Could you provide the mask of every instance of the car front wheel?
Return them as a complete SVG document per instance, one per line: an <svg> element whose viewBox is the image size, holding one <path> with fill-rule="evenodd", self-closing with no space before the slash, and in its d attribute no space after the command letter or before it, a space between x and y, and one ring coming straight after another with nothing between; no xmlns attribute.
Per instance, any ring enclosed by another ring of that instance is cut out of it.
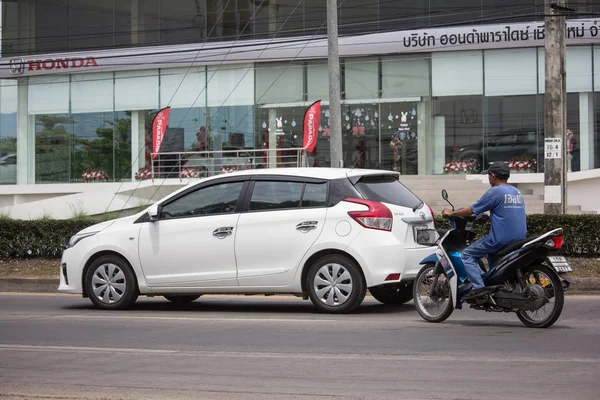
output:
<svg viewBox="0 0 600 400"><path fill-rule="evenodd" d="M330 313L349 313L355 310L362 302L366 293L366 286L360 269L353 261L346 257L341 255L336 254L325 256L319 259L311 266L307 277L307 281L306 285L309 296L312 302L319 311Z"/></svg>
<svg viewBox="0 0 600 400"><path fill-rule="evenodd" d="M104 309L126 309L131 307L137 299L139 293L135 277L131 268L122 258L115 256L110 255L100 257L94 261L87 271L85 281L87 294L94 305L99 308Z"/></svg>

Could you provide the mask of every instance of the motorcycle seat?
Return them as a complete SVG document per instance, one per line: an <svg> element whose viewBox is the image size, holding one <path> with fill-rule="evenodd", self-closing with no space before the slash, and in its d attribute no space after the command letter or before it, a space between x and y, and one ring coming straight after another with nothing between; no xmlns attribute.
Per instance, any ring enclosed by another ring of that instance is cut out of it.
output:
<svg viewBox="0 0 600 400"><path fill-rule="evenodd" d="M523 245L540 237L541 235L534 236L528 237L522 240L517 241L503 248L497 252L493 254L489 255L488 260L490 265L494 265L504 257L516 250L520 249Z"/></svg>

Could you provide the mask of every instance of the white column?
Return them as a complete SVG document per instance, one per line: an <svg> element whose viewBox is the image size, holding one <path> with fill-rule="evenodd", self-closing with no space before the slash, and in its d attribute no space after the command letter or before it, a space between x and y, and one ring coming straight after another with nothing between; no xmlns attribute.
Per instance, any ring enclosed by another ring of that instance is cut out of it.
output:
<svg viewBox="0 0 600 400"><path fill-rule="evenodd" d="M146 115L145 111L132 111L131 120L131 125L132 129L131 136L131 177L133 181L137 171L145 166L145 119Z"/></svg>
<svg viewBox="0 0 600 400"><path fill-rule="evenodd" d="M432 173L437 174L443 173L443 168L445 164L445 116L437 116L432 120L434 121L433 146L433 168Z"/></svg>
<svg viewBox="0 0 600 400"><path fill-rule="evenodd" d="M19 78L17 84L17 153L17 184L31 184L35 183L35 121L33 116L28 116L28 82L27 78Z"/></svg>
<svg viewBox="0 0 600 400"><path fill-rule="evenodd" d="M594 118L593 93L589 93L580 93L579 100L580 122L580 134L578 147L580 150L580 169L581 171L593 169L594 165L595 156L594 152L595 148L594 143Z"/></svg>
<svg viewBox="0 0 600 400"><path fill-rule="evenodd" d="M274 150L277 148L277 137L276 133L277 125L276 127L277 108L269 108L269 133L268 138L269 136L269 142L268 147L270 151L268 155L268 162L269 168L277 168L277 151Z"/></svg>
<svg viewBox="0 0 600 400"><path fill-rule="evenodd" d="M433 148L429 130L429 102L423 101L418 103L417 110L417 115L418 123L417 128L418 150L418 174L421 175L432 174L432 158ZM424 118L420 117L424 116Z"/></svg>

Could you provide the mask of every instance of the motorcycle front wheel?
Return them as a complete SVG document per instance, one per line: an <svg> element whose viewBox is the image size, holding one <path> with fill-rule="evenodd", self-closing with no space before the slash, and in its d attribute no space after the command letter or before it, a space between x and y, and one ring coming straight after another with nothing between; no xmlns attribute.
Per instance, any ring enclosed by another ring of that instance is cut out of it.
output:
<svg viewBox="0 0 600 400"><path fill-rule="evenodd" d="M453 312L453 305L451 295L450 283L443 273L438 274L434 273L435 265L431 263L424 266L418 273L413 286L413 295L415 307L422 318L429 322L438 323L447 319Z"/></svg>
<svg viewBox="0 0 600 400"><path fill-rule="evenodd" d="M537 284L543 288L546 299L545 305L534 311L526 310L518 311L517 316L526 326L534 328L545 328L549 327L555 323L559 317L562 311L564 302L564 291L560 279L554 270L547 266L541 264L528 267L523 270L525 282L529 285Z"/></svg>

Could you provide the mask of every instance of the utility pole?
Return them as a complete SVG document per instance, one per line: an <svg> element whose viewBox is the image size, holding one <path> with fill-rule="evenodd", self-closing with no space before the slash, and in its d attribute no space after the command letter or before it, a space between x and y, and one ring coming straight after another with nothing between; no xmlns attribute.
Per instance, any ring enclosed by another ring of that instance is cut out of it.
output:
<svg viewBox="0 0 600 400"><path fill-rule="evenodd" d="M549 214L565 214L567 203L567 193L566 188L567 184L566 167L567 154L566 125L566 74L565 57L566 49L565 36L566 30L565 11L570 11L565 6L565 0L545 0L545 94L544 129L544 213Z"/></svg>
<svg viewBox="0 0 600 400"><path fill-rule="evenodd" d="M338 21L337 0L327 0L327 20L328 42L328 60L329 82L329 100L330 122L330 149L331 167L343 167L342 146L341 121L340 79L340 71L338 41Z"/></svg>

